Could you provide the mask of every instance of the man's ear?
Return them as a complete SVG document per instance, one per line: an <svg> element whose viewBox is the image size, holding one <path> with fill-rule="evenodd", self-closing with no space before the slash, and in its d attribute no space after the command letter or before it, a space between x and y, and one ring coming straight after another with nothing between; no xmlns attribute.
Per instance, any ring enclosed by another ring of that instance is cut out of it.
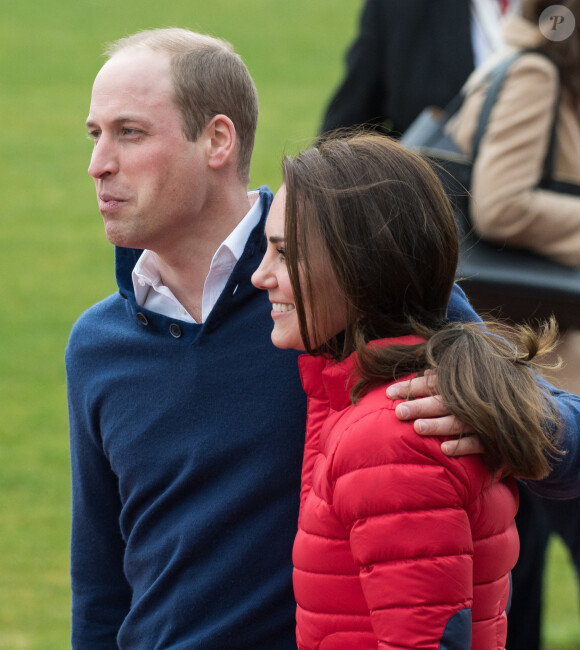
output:
<svg viewBox="0 0 580 650"><path fill-rule="evenodd" d="M237 138L235 127L231 119L224 114L218 114L212 118L205 129L208 140L208 165L214 169L218 169L224 166L227 162L231 160L234 154Z"/></svg>

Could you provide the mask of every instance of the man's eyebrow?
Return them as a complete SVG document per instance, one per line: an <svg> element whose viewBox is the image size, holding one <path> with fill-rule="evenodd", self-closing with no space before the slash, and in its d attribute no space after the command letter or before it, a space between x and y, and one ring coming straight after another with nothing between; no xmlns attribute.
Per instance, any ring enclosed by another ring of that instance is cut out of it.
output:
<svg viewBox="0 0 580 650"><path fill-rule="evenodd" d="M128 114L126 115L121 115L114 119L112 123L117 125L126 123L131 122L135 122L140 123L145 125L149 125L150 121L141 116L137 116ZM86 123L86 127L89 128L97 126L97 122L88 117Z"/></svg>

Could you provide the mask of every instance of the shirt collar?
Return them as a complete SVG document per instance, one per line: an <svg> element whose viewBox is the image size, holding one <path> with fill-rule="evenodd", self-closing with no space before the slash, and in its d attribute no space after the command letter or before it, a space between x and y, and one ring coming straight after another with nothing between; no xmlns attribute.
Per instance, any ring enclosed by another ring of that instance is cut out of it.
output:
<svg viewBox="0 0 580 650"><path fill-rule="evenodd" d="M519 9L519 0L471 0L472 24L472 42L476 67L482 64L503 45L501 29L502 15L507 16L512 15Z"/></svg>
<svg viewBox="0 0 580 650"><path fill-rule="evenodd" d="M251 232L259 222L262 214L261 203L258 190L247 193L251 208L242 220L218 248L214 257L214 261L223 247L227 248L233 255L237 263L243 253Z"/></svg>

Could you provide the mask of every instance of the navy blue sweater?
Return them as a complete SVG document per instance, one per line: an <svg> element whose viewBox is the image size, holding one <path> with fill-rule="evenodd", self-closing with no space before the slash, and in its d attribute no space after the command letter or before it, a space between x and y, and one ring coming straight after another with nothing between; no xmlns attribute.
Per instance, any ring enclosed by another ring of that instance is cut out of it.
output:
<svg viewBox="0 0 580 650"><path fill-rule="evenodd" d="M265 250L264 220L272 198L268 189L262 188L263 214L213 311L203 325L180 323L136 305L130 274L141 251L116 249L119 292L89 309L73 327L66 355L70 412L73 506L71 565L73 596L73 647L87 650L110 648L234 649L264 648L278 650L295 647L294 604L291 580L291 550L296 529L304 429L305 403L296 362L297 353L275 349L270 340L272 324L266 292L255 290L249 281ZM459 289L454 290L450 307L452 317L470 320L476 317Z"/></svg>
<svg viewBox="0 0 580 650"><path fill-rule="evenodd" d="M117 249L117 273L121 293L108 298L87 311L74 326L67 350L73 489L72 572L73 600L73 647L85 650L114 647L127 648L294 648L294 604L291 582L291 550L296 528L306 401L299 379L295 352L279 352L270 341L272 325L267 294L252 287L249 279L265 251L264 219L271 201L270 191L261 191L264 212L209 319L202 326L175 321L136 306L130 275L140 251Z"/></svg>

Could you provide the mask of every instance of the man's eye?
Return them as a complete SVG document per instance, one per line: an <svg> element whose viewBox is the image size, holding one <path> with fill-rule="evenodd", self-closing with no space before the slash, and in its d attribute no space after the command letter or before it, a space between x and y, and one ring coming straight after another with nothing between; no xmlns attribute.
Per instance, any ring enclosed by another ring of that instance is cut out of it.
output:
<svg viewBox="0 0 580 650"><path fill-rule="evenodd" d="M88 138L95 142L97 141L100 135L100 131L96 130L92 130L88 132Z"/></svg>

